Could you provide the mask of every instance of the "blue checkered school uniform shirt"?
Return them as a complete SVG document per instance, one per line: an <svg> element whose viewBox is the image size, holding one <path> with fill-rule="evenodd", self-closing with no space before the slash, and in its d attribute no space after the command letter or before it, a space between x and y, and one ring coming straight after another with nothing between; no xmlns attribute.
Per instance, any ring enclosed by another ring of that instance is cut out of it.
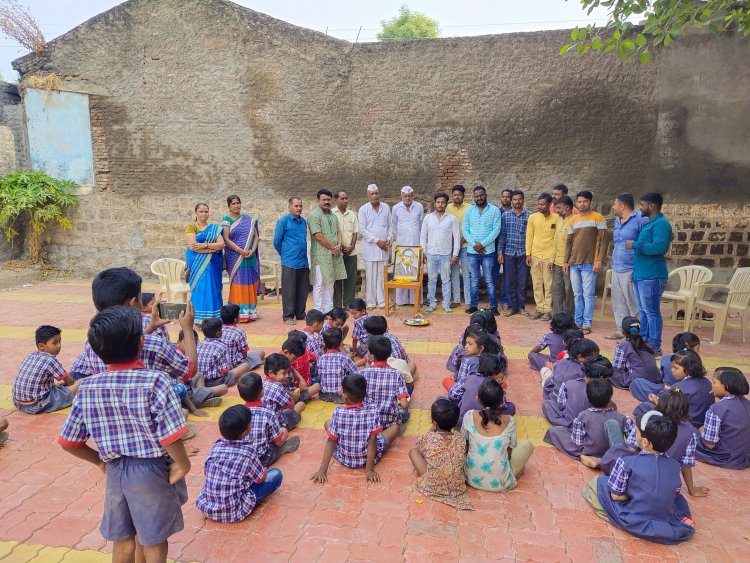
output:
<svg viewBox="0 0 750 563"><path fill-rule="evenodd" d="M54 383L64 380L67 374L61 363L57 360L56 356L40 351L35 351L28 355L21 363L12 387L12 397L14 404L34 404L50 390Z"/></svg>
<svg viewBox="0 0 750 563"><path fill-rule="evenodd" d="M260 462L258 454L247 440L231 440L219 439L213 445L204 465L205 482L196 500L196 506L207 518L220 522L237 522L247 517L256 505L256 497L250 485L262 483L267 472Z"/></svg>
<svg viewBox="0 0 750 563"><path fill-rule="evenodd" d="M170 337L166 324L158 328L150 334L157 337L162 338L166 342L171 342ZM152 317L150 313L142 313L142 327L144 331L150 325Z"/></svg>
<svg viewBox="0 0 750 563"><path fill-rule="evenodd" d="M251 420L250 433L246 439L253 447L259 457L263 456L268 450L271 443L279 439L283 434L283 429L275 412L263 405L262 401L256 402L246 402L245 405L251 411Z"/></svg>
<svg viewBox="0 0 750 563"><path fill-rule="evenodd" d="M630 368L628 364L625 352L622 347L620 342L616 346L614 356L612 363L613 368L618 369L627 370L630 374Z"/></svg>
<svg viewBox="0 0 750 563"><path fill-rule="evenodd" d="M625 464L623 458L618 458L613 465L608 481L608 486L610 490L616 494L623 494L627 492L630 475L625 468ZM635 455L656 455L651 453L642 451ZM665 453L658 453L661 457Z"/></svg>
<svg viewBox="0 0 750 563"><path fill-rule="evenodd" d="M294 400L282 384L264 376L262 381L264 390L263 401L263 405L275 413L280 425L283 425L283 420L282 413L283 411L294 407Z"/></svg>
<svg viewBox="0 0 750 563"><path fill-rule="evenodd" d="M306 337L305 346L307 350L316 355L318 358L322 356L325 348L324 347L322 336L320 333L314 333L306 327L303 331Z"/></svg>
<svg viewBox="0 0 750 563"><path fill-rule="evenodd" d="M398 407L398 400L409 396L402 373L395 369L390 367L384 362L375 362L369 367L363 369L359 372L367 381L367 393L363 404L377 406L382 427L386 428L400 422Z"/></svg>
<svg viewBox="0 0 750 563"><path fill-rule="evenodd" d="M174 382L164 373L146 368L140 361L109 365L106 372L83 379L73 401L71 411L62 428L58 443L66 447L83 447L88 439L92 439L102 461L108 462L120 457L157 458L167 455L165 447L180 439L188 430L179 399L174 389Z"/></svg>
<svg viewBox="0 0 750 563"><path fill-rule="evenodd" d="M519 256L526 255L526 232L528 220L531 213L528 209L524 209L518 217L512 209L502 213L502 228L499 239L499 248L498 252L511 256Z"/></svg>
<svg viewBox="0 0 750 563"><path fill-rule="evenodd" d="M682 466L689 467L693 467L695 464L695 454L697 446L697 442L698 438L696 433L693 433L685 451L680 459L678 460ZM639 449L636 439L636 428L634 423L632 427L625 442L628 447L636 449Z"/></svg>
<svg viewBox="0 0 750 563"><path fill-rule="evenodd" d="M461 402L465 389L465 382L469 375L473 374L478 375L479 360L479 356L475 355L473 356L465 356L461 362L460 366L456 375L456 381L449 391L449 398L455 402Z"/></svg>
<svg viewBox="0 0 750 563"><path fill-rule="evenodd" d="M375 435L378 442L375 459L375 463L379 460L385 448L385 441L381 434L382 430L377 408L374 406L357 403L336 407L332 414L328 429L326 431L328 437L336 442L333 456L341 464L350 468L361 468L366 466L367 454L367 444L370 437Z"/></svg>
<svg viewBox="0 0 750 563"><path fill-rule="evenodd" d="M573 443L579 446L583 446L586 435L586 431L584 426L577 416L573 421L572 430L572 434L571 436ZM625 419L624 426L625 434L629 435L631 431L635 432L635 425L630 418L626 417ZM613 411L616 409L603 409L592 407L585 409L592 412Z"/></svg>
<svg viewBox="0 0 750 563"><path fill-rule="evenodd" d="M390 340L392 348L391 357L404 360L408 362L409 358L400 340L397 336L390 332L387 332L383 335Z"/></svg>
<svg viewBox="0 0 750 563"><path fill-rule="evenodd" d="M714 444L718 443L720 438L721 418L715 414L713 410L709 409L706 413L705 420L702 432L703 441ZM733 395L728 395L721 398L720 401L730 400L736 397Z"/></svg>
<svg viewBox="0 0 750 563"><path fill-rule="evenodd" d="M224 376L231 368L230 351L226 344L220 339L214 338L206 338L197 344L198 371L202 373L206 381L210 381L218 379Z"/></svg>
<svg viewBox="0 0 750 563"><path fill-rule="evenodd" d="M352 339L357 341L357 348L359 355L365 355L359 352L363 350L366 355L367 349L368 334L364 327L364 321L370 316L367 313L354 321L352 333Z"/></svg>
<svg viewBox="0 0 750 563"><path fill-rule="evenodd" d="M249 349L246 332L232 324L223 325L221 340L226 345L229 353L231 367L235 367L242 362Z"/></svg>
<svg viewBox="0 0 750 563"><path fill-rule="evenodd" d="M195 371L192 361L179 352L175 344L165 342L160 338L149 334L144 336L144 345L139 360L149 369L164 372L176 380L187 380L191 378ZM87 341L83 351L74 361L70 369L70 373L77 373L81 376L85 377L106 371L106 365L91 348Z"/></svg>
<svg viewBox="0 0 750 563"><path fill-rule="evenodd" d="M348 375L356 373L357 369L355 364L347 354L334 350L329 350L319 358L317 363L318 369L318 374L320 378L321 392L330 393L338 393L343 379Z"/></svg>

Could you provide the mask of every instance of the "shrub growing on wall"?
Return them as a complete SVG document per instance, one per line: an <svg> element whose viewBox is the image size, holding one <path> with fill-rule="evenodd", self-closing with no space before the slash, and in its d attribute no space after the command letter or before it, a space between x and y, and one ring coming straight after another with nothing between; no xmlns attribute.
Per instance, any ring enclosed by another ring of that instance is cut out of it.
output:
<svg viewBox="0 0 750 563"><path fill-rule="evenodd" d="M78 199L70 192L78 186L72 181L55 179L42 172L15 171L0 179L0 226L3 230L7 240L11 242L19 234L14 228L18 220L27 220L31 228L27 238L27 246L30 257L37 262L43 261L42 246L44 233L48 225L56 223L65 230L71 230L71 222L64 214L65 208L78 205Z"/></svg>

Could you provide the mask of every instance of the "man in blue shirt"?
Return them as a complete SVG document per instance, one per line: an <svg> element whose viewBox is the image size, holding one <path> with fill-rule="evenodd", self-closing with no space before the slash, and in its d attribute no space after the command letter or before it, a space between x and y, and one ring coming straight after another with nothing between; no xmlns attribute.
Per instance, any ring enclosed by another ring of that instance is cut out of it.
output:
<svg viewBox="0 0 750 563"><path fill-rule="evenodd" d="M649 220L642 228L637 239L625 241L626 248L634 250L633 273L632 277L634 294L640 315L641 334L657 354L661 354L661 336L663 324L660 308L661 298L667 282L668 273L665 257L673 237L671 225L661 212L663 197L658 193L651 192L641 196L639 205L641 214Z"/></svg>
<svg viewBox="0 0 750 563"><path fill-rule="evenodd" d="M511 201L511 209L502 214L502 227L497 257L498 263L503 264L504 272L504 277L507 281L507 286L508 307L504 313L506 317L520 313L525 307L526 288L529 274L529 266L527 262L526 233L530 211L524 208L524 191L514 189Z"/></svg>
<svg viewBox="0 0 750 563"><path fill-rule="evenodd" d="M281 276L283 321L291 325L296 324L296 320L305 320L306 299L310 288L309 277L309 267L307 255L307 224L305 219L301 217L302 209L302 200L298 197L294 196L289 199L289 214L283 216L277 221L274 236L274 247L281 258L282 271Z"/></svg>
<svg viewBox="0 0 750 563"><path fill-rule="evenodd" d="M496 245L495 241L501 229L501 220L499 208L487 202L486 190L483 186L479 185L473 189L475 203L465 214L462 226L462 234L467 243L467 255L471 280L470 305L465 311L468 315L478 310L478 298L480 274L480 267L488 291L491 310L495 316L499 315L495 285L492 273L496 259Z"/></svg>
<svg viewBox="0 0 750 563"><path fill-rule="evenodd" d="M623 338L621 327L623 319L628 316L638 317L638 309L631 284L633 269L633 250L626 248L626 240L636 241L642 228L648 220L638 211L634 209L634 197L628 193L624 193L617 196L614 200L612 209L615 216L613 239L611 294L612 304L615 321L615 333L605 336L606 339L617 340Z"/></svg>

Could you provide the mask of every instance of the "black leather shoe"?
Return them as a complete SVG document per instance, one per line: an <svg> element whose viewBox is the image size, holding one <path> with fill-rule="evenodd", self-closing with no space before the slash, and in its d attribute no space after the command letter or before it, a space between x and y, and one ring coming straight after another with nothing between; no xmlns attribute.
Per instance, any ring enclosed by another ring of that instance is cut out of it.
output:
<svg viewBox="0 0 750 563"><path fill-rule="evenodd" d="M466 307L465 312L467 314L472 314L478 311L478 308L473 306L471 306L467 308Z"/></svg>

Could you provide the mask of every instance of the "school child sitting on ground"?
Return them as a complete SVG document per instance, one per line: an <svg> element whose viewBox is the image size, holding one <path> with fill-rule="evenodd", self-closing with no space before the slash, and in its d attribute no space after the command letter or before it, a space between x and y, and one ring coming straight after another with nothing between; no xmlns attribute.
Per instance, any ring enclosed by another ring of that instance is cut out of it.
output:
<svg viewBox="0 0 750 563"><path fill-rule="evenodd" d="M145 367L138 359L143 345L143 331L139 309L131 306L113 306L102 309L90 322L87 339L92 349L110 369L82 381L74 399L71 411L62 428L58 441L65 451L102 469L106 476L104 512L99 531L106 540L113 542L112 560L117 561L166 561L168 549L168 538L184 528L181 506L188 500L185 477L192 467L181 438L187 431L186 421L171 379L166 373ZM90 438L94 448L86 444Z"/></svg>
<svg viewBox="0 0 750 563"><path fill-rule="evenodd" d="M265 376L263 380L264 395L263 404L275 413L281 426L289 431L295 428L301 419L301 414L305 408L305 403L301 401L296 402L287 391L283 383L287 380L290 363L288 359L282 354L275 353L268 356L264 364L264 370Z"/></svg>
<svg viewBox="0 0 750 563"><path fill-rule="evenodd" d="M198 369L203 376L207 387L211 387L219 385L233 386L239 376L250 371L249 365L243 362L236 366L232 366L230 350L222 339L223 325L220 318L211 318L201 321L201 328L204 338L197 346L198 364Z"/></svg>
<svg viewBox="0 0 750 563"><path fill-rule="evenodd" d="M352 332L352 350L355 362L367 356L367 332L364 328L364 322L368 317L368 312L366 308L366 304L364 300L359 298L355 298L350 302L348 310L349 314L354 320ZM361 365L364 365L363 360ZM361 364L357 363L358 367Z"/></svg>
<svg viewBox="0 0 750 563"><path fill-rule="evenodd" d="M151 326L152 322L154 308L157 308L157 319L158 317L158 306L159 300L153 292L143 292L141 298L141 303L142 307L141 311L142 317L142 324L144 331ZM156 327L151 334L160 337L167 342L171 342L170 337L166 324Z"/></svg>
<svg viewBox="0 0 750 563"><path fill-rule="evenodd" d="M696 458L702 462L729 469L742 469L750 467L750 402L745 397L750 391L750 386L745 376L739 369L731 367L718 367L712 377L712 391L718 401L709 408L705 416L705 423L701 431L701 438L697 447Z"/></svg>
<svg viewBox="0 0 750 563"><path fill-rule="evenodd" d="M491 312L487 311L477 311L471 315L468 327L474 327L487 334L490 339L497 345L502 354L503 351L495 319ZM454 374L454 380L465 354L465 348L464 350L466 330L464 330L459 337L458 342L452 351L446 363L446 368Z"/></svg>
<svg viewBox="0 0 750 563"><path fill-rule="evenodd" d="M674 353L685 351L692 351L699 355L700 349L700 340L695 334L688 332L677 334L672 340L673 353L662 356L660 362L660 373L661 379L658 381L654 381L640 377L636 377L630 384L630 391L633 396L640 401L647 401L650 394L658 395L666 389L668 389L677 382L672 373L671 360Z"/></svg>
<svg viewBox="0 0 750 563"><path fill-rule="evenodd" d="M321 330L321 334L326 330L333 328L340 329L345 340L349 332L349 327L346 325L349 315L345 309L341 308L334 308L329 312L327 313Z"/></svg>
<svg viewBox="0 0 750 563"><path fill-rule="evenodd" d="M265 356L265 351L255 352L250 351L247 338L245 331L235 325L239 322L240 313L240 309L239 305L233 304L223 305L220 311L221 319L223 324L221 340L226 344L230 354L230 360L233 367L239 366L243 362L247 364L251 370L259 367L262 363Z"/></svg>
<svg viewBox="0 0 750 563"><path fill-rule="evenodd" d="M182 344L184 353L179 353L175 345L148 333L169 322L158 318L158 307L152 317L150 327L144 329L144 344L140 354L140 359L147 368L165 372L177 381L187 381L195 374L197 363L196 343L193 338L194 311L192 303L188 301L186 311L180 314L179 323L181 328L186 331L186 337ZM127 268L110 268L99 273L92 282L92 296L95 307L100 312L112 306L123 305L134 308L140 312L141 308L141 291L142 279L138 274ZM76 380L107 370L105 364L92 350L90 344L86 341L83 352L74 360L70 370L71 379Z"/></svg>
<svg viewBox="0 0 750 563"><path fill-rule="evenodd" d="M656 411L649 411L637 420L636 438L641 451L636 455L619 458L615 463L609 476L594 477L583 490L583 495L599 517L619 528L642 539L664 544L678 544L691 538L695 532L687 500L680 493L680 463L666 456L665 452L671 447L677 437L677 426L674 421Z"/></svg>
<svg viewBox="0 0 750 563"><path fill-rule="evenodd" d="M458 509L473 510L473 504L466 492L466 484L464 476L464 466L466 459L466 441L460 433L452 430L459 422L459 406L447 399L439 398L431 405L431 416L432 424L429 430L417 439L416 446L409 451L409 456L418 477L416 483L417 489L430 499L447 504Z"/></svg>
<svg viewBox="0 0 750 563"><path fill-rule="evenodd" d="M325 317L323 313L315 309L312 309L306 313L306 326L302 331L306 338L305 345L306 349L313 353L316 357L320 357L324 352L321 332Z"/></svg>
<svg viewBox="0 0 750 563"><path fill-rule="evenodd" d="M209 388L205 386L205 380L201 372L196 372L196 374L186 382L187 388L187 395L190 399L198 408L215 407L221 405L222 401L221 397L227 394L228 390L227 386L222 384L213 386ZM178 335L177 348L183 354L182 344L184 339L184 331L181 329ZM194 339L196 343L199 342L198 332L192 329Z"/></svg>
<svg viewBox="0 0 750 563"><path fill-rule="evenodd" d="M390 357L387 360L388 366L400 372L403 377L406 388L410 398L414 390L416 378L412 375L407 362L401 359Z"/></svg>
<svg viewBox="0 0 750 563"><path fill-rule="evenodd" d="M703 426L706 412L714 403L715 398L712 392L712 384L706 377L706 370L702 363L700 356L691 351L682 351L673 354L671 362L672 376L676 381L671 388L678 389L688 397L691 421L694 427L699 428ZM634 410L634 418L640 416L651 410L658 401L658 395L651 393L646 401L637 406Z"/></svg>
<svg viewBox="0 0 750 563"><path fill-rule="evenodd" d="M295 402L311 400L312 396L318 393L320 388L315 354L305 348L305 335L300 331L293 330L288 332L288 337L282 345L282 355L290 361L287 380L283 384ZM313 378L313 369L315 365L315 375Z"/></svg>
<svg viewBox="0 0 750 563"><path fill-rule="evenodd" d="M409 407L409 396L402 373L389 366L387 360L392 355L391 342L384 336L371 336L368 340L368 350L372 363L367 367L360 369L359 373L367 380L367 394L364 401L366 405L373 405L377 407L382 427L385 428L407 422L410 416Z"/></svg>
<svg viewBox="0 0 750 563"><path fill-rule="evenodd" d="M318 362L318 374L320 378L320 391L319 396L321 400L341 404L345 401L340 394L341 382L346 376L357 372L357 368L349 355L340 351L343 335L339 329L329 329L323 332L323 338L326 351L320 358Z"/></svg>
<svg viewBox="0 0 750 563"><path fill-rule="evenodd" d="M558 359L558 355L566 349L563 339L563 333L567 330L575 328L575 323L572 317L568 313L560 312L554 315L550 323L550 332L546 333L538 344L529 353L528 357L530 368L535 371L539 371L548 363L554 364ZM541 352L548 348L550 354L541 354Z"/></svg>
<svg viewBox="0 0 750 563"><path fill-rule="evenodd" d="M677 437L671 447L665 452L668 457L676 460L680 463L682 476L691 496L707 496L710 488L694 485L692 468L695 464L696 454L696 448L699 440L697 431L690 421L688 397L676 389L661 394L655 409L674 421L677 426ZM618 458L636 454L639 450L636 438L636 428L632 428L625 441L621 430L618 426L610 427L609 422L605 424L610 447L601 459L600 467L604 474L609 475L615 462Z"/></svg>
<svg viewBox="0 0 750 563"><path fill-rule="evenodd" d="M298 450L301 439L297 436L289 437L287 430L281 426L278 418L274 412L263 404L263 398L264 392L262 379L259 374L252 372L239 377L237 388L241 398L245 401L245 405L250 411L252 416L251 429L247 439L252 445L264 467L268 467L277 461L281 455Z"/></svg>
<svg viewBox="0 0 750 563"><path fill-rule="evenodd" d="M479 361L477 373L471 373L465 378L463 395L459 404L460 409L458 422L461 423L466 412L470 410L478 410L482 408L477 401L478 390L482 383L490 377L502 385L505 392L507 375L507 360L505 356L493 354L484 353L479 355ZM509 415L515 415L516 411L515 405L504 398L504 403L500 409L500 414Z"/></svg>
<svg viewBox="0 0 750 563"><path fill-rule="evenodd" d="M515 487L535 447L529 440L518 441L514 417L500 412L504 403L504 392L500 383L492 379L486 379L479 388L477 399L482 408L468 411L464 416L460 431L468 443L468 451L464 470L466 481L473 488L495 492L505 492Z"/></svg>
<svg viewBox="0 0 750 563"><path fill-rule="evenodd" d="M415 376L417 368L415 363L410 359L399 338L388 330L387 319L383 316L368 316L364 323L364 327L368 334L368 338L372 336L385 336L391 343L392 352L391 355L392 357L406 361L412 376Z"/></svg>
<svg viewBox="0 0 750 563"><path fill-rule="evenodd" d="M576 358L577 354L573 353L573 348L576 344L584 339L583 332L578 328L566 330L563 334L563 340L566 351L558 355L558 360L551 366L545 366L541 368L540 373L542 384L542 400L554 399L557 397L560 388L564 382L576 379L582 376L582 367Z"/></svg>
<svg viewBox="0 0 750 563"><path fill-rule="evenodd" d="M253 415L250 410L240 405L233 405L223 412L219 419L219 429L222 437L213 444L204 464L205 482L195 502L197 508L210 520L227 523L238 522L249 516L255 506L279 488L283 478L281 471L275 468L266 470L262 464L248 437L251 433Z"/></svg>
<svg viewBox="0 0 750 563"><path fill-rule="evenodd" d="M457 373L455 381L451 378L444 378L442 382L444 388L448 391L450 399L459 404L463 396L465 383L470 374L478 375L479 357L482 353L497 355L499 354L498 348L488 335L476 327L471 326L466 329L465 346L464 344L465 356Z"/></svg>
<svg viewBox="0 0 750 563"><path fill-rule="evenodd" d="M622 389L628 389L635 378L641 378L656 384L661 383L662 379L661 373L656 364L656 360L653 349L645 342L640 333L640 321L635 317L625 317L621 323L624 339L617 343L613 362L614 374L610 380L613 385Z"/></svg>
<svg viewBox="0 0 750 563"><path fill-rule="evenodd" d="M583 372L582 377L564 382L561 386L557 398L544 401L542 405L542 410L545 416L553 426L560 426L571 428L574 420L580 412L592 407L586 395L586 385L589 380L594 379L611 377L613 372L611 364L608 359L600 355L598 345L589 339L585 339L577 343L574 349L578 354L578 360L582 365Z"/></svg>
<svg viewBox="0 0 750 563"><path fill-rule="evenodd" d="M394 425L384 429L381 425L377 407L363 403L368 391L366 378L359 374L351 374L342 379L341 388L345 404L335 408L330 419L325 424L325 430L328 437L324 449L321 465L318 471L310 477L313 482L323 484L327 481L327 473L332 456L344 466L351 468L364 468L367 482L380 482L380 477L374 467L388 447L399 437L399 425Z"/></svg>
<svg viewBox="0 0 750 563"><path fill-rule="evenodd" d="M615 429L621 436L629 434L634 425L631 419L618 412L612 403L613 387L606 379L592 379L586 383L586 394L588 401L592 406L581 412L574 420L571 428L560 426L554 426L548 429L544 437L544 441L552 445L566 455L574 459L580 460L583 465L590 468L598 468L602 457L609 448L609 441L607 435L608 424L613 424Z"/></svg>
<svg viewBox="0 0 750 563"><path fill-rule="evenodd" d="M29 414L37 414L57 411L68 407L73 403L73 398L79 387L80 382L72 380L57 358L61 348L61 332L59 328L48 325L42 325L36 329L35 336L37 350L28 355L21 363L12 386L12 396L13 404L20 410Z"/></svg>

